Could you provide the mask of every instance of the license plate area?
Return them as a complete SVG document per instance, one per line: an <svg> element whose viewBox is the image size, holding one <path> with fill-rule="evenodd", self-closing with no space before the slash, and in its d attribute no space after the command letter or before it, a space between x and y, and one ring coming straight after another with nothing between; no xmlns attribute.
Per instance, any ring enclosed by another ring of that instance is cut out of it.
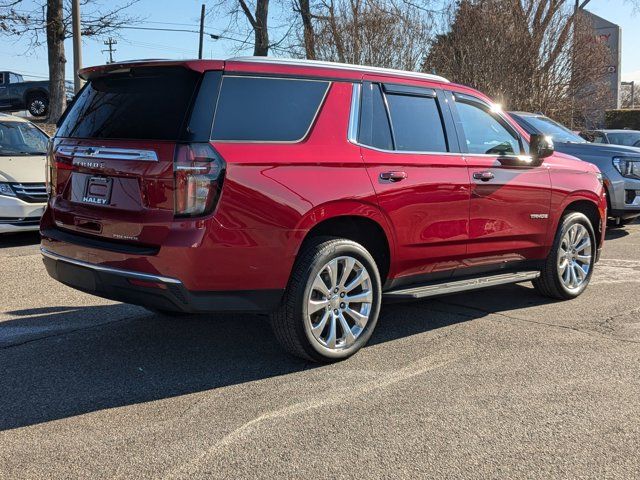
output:
<svg viewBox="0 0 640 480"><path fill-rule="evenodd" d="M91 205L104 206L108 206L111 202L111 192L113 188L113 178L105 177L98 177L86 176L85 179L84 186L82 186L82 195L75 199L81 203L86 203Z"/></svg>

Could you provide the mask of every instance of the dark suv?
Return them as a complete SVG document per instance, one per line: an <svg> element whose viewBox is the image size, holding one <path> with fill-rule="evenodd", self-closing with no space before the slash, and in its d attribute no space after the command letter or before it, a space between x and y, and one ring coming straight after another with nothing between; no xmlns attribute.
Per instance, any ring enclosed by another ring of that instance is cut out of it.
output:
<svg viewBox="0 0 640 480"><path fill-rule="evenodd" d="M368 341L376 324L382 300L414 299L528 280L544 295L565 300L579 295L588 284L603 241L607 205L598 168L554 151L546 137L527 134L481 93L433 75L319 62L243 58L224 61L167 61L114 64L82 70L81 74L88 82L61 124L50 150L50 200L41 224L43 258L50 276L79 290L165 312L210 312L237 311L270 313L275 335L288 351L310 360L331 361L352 355Z"/></svg>

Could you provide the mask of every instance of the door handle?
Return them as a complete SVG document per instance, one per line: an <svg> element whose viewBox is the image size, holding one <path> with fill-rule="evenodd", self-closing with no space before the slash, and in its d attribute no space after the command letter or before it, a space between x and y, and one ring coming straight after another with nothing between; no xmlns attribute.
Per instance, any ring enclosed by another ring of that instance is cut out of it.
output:
<svg viewBox="0 0 640 480"><path fill-rule="evenodd" d="M402 171L390 171L388 172L382 172L379 176L381 180L387 180L385 181L395 182L400 181L406 178L407 178L407 176L406 172Z"/></svg>
<svg viewBox="0 0 640 480"><path fill-rule="evenodd" d="M474 172L473 174L473 178L477 180L480 180L486 182L494 178L494 174L490 171L484 171L480 172Z"/></svg>

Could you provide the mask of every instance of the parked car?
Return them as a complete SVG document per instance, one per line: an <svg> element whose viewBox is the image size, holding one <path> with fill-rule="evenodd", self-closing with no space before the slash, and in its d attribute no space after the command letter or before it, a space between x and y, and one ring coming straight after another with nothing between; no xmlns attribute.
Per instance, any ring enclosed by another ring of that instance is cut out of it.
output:
<svg viewBox="0 0 640 480"><path fill-rule="evenodd" d="M607 194L608 206L608 214L614 225L622 225L635 219L640 215L640 148L617 145L590 143L564 126L541 114L522 112L510 112L513 119L530 134L542 134L550 136L553 140L556 151L568 154L595 165L599 168L603 176Z"/></svg>
<svg viewBox="0 0 640 480"><path fill-rule="evenodd" d="M581 132L580 136L590 142L595 143L621 145L635 147L640 147L640 131L636 130L616 129L611 129L607 130L592 130Z"/></svg>
<svg viewBox="0 0 640 480"><path fill-rule="evenodd" d="M37 81L24 81L22 75L8 71L0 72L0 111L9 111L28 110L30 114L36 117L43 117L48 114L49 98L49 80ZM67 100L70 101L73 97L73 86L70 81L65 83L66 88Z"/></svg>
<svg viewBox="0 0 640 480"><path fill-rule="evenodd" d="M556 152L544 136L528 135L481 93L433 75L329 63L258 58L219 61L164 61L114 64L84 69L80 74L89 83L63 118L50 154L51 196L41 224L41 248L49 275L72 287L111 299L138 304L157 311L198 312L269 312L276 337L291 353L317 362L348 358L368 341L376 324L382 300L407 300L529 280L542 295L563 299L575 298L586 289L603 242L606 199L597 167Z"/></svg>
<svg viewBox="0 0 640 480"><path fill-rule="evenodd" d="M6 233L32 230L37 232L47 198L45 179L46 151L48 139L47 135L29 121L10 115L0 114L0 233Z"/></svg>

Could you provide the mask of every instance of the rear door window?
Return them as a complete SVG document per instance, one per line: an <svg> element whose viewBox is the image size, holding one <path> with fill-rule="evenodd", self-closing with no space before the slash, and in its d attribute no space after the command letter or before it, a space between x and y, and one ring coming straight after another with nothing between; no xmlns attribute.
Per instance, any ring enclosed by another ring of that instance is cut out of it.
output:
<svg viewBox="0 0 640 480"><path fill-rule="evenodd" d="M379 84L365 82L363 88L362 109L360 117L359 143L381 149L416 152L448 152L449 148L442 115L435 90L427 88L385 84L383 89Z"/></svg>
<svg viewBox="0 0 640 480"><path fill-rule="evenodd" d="M296 142L305 138L315 119L330 85L330 81L296 79L231 76L223 76L212 132L212 139L219 141L284 142Z"/></svg>
<svg viewBox="0 0 640 480"><path fill-rule="evenodd" d="M398 94L388 94L387 98L396 150L422 152L448 152L443 124L437 103L437 99L433 97Z"/></svg>
<svg viewBox="0 0 640 480"><path fill-rule="evenodd" d="M180 67L133 68L122 74L111 74L91 80L82 91L68 112L58 132L58 137L117 139L150 139L173 140L179 139L192 99L200 78L200 74Z"/></svg>

